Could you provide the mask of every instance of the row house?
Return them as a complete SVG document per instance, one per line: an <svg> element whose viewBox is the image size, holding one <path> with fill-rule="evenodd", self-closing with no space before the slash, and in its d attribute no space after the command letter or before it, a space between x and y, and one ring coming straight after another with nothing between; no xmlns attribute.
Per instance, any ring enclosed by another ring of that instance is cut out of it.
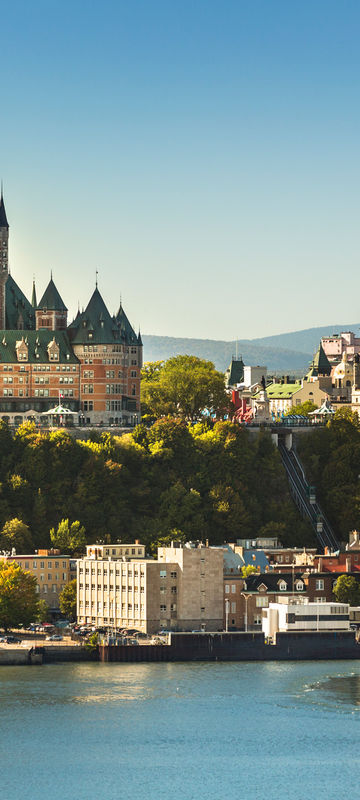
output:
<svg viewBox="0 0 360 800"><path fill-rule="evenodd" d="M325 603L334 600L333 590L337 577L327 573L294 570L292 573L285 572L281 573L270 571L266 573L249 575L246 579L236 576L225 575L223 580L224 588L224 610L223 625L230 630L260 630L262 622L262 609L267 608L270 603L284 602L284 598L290 601L295 598L306 598L311 602Z"/></svg>

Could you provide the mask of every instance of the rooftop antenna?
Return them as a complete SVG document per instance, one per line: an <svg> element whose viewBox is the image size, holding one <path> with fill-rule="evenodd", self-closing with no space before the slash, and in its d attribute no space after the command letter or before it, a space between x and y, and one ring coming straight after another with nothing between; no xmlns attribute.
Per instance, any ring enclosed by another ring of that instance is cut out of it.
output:
<svg viewBox="0 0 360 800"><path fill-rule="evenodd" d="M236 360L238 360L238 341L236 338Z"/></svg>
<svg viewBox="0 0 360 800"><path fill-rule="evenodd" d="M98 288L98 271L96 268L96 288Z"/></svg>

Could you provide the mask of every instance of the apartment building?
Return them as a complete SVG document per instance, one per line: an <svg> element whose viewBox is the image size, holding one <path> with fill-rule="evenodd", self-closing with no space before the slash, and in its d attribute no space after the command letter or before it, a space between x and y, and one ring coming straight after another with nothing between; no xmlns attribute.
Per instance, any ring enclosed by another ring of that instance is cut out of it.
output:
<svg viewBox="0 0 360 800"><path fill-rule="evenodd" d="M142 548L139 544L126 544L115 546L93 545L87 548L86 556L78 560L77 567L78 588L77 593L77 614L79 623L122 628L135 628L146 633L152 633L161 630L217 630L222 628L222 594L223 554L221 549L189 544L158 549L158 560L147 559L142 555L130 551Z"/></svg>

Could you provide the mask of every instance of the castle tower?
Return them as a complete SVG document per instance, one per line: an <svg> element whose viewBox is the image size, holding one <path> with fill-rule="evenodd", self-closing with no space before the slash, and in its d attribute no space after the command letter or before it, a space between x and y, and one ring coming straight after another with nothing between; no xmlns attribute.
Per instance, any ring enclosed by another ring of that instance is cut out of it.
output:
<svg viewBox="0 0 360 800"><path fill-rule="evenodd" d="M6 322L5 319L5 288L8 275L8 250L9 230L4 203L2 190L1 188L0 207L0 329L5 329Z"/></svg>

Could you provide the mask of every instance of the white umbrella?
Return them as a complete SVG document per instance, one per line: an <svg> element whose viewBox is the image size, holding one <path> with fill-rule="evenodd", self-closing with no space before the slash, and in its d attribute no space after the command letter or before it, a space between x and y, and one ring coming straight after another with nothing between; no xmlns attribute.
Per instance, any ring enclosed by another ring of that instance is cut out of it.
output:
<svg viewBox="0 0 360 800"><path fill-rule="evenodd" d="M80 412L76 412L69 410L71 409L66 408L59 404L55 407L44 412L43 411L41 415L53 416L56 415L76 415Z"/></svg>

